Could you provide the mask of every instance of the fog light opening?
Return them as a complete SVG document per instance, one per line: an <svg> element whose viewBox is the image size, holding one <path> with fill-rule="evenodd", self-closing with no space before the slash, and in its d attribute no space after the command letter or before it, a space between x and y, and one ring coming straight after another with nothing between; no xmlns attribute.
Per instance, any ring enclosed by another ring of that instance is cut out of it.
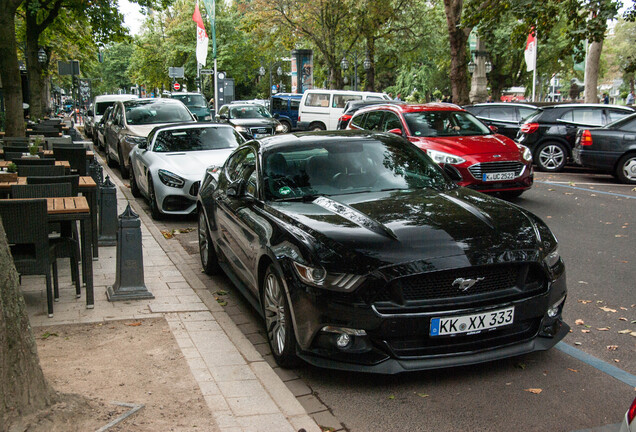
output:
<svg viewBox="0 0 636 432"><path fill-rule="evenodd" d="M330 326L325 326L320 330L325 333L332 333L336 335L332 341L339 350L346 350L357 349L354 347L360 348L359 344L363 340L356 339L367 335L365 330Z"/></svg>
<svg viewBox="0 0 636 432"><path fill-rule="evenodd" d="M344 333L338 336L336 340L336 344L339 349L345 349L352 344L353 337L348 334Z"/></svg>
<svg viewBox="0 0 636 432"><path fill-rule="evenodd" d="M548 309L547 314L550 318L554 318L558 316L560 312L562 306L565 300L565 296L564 296L555 303Z"/></svg>

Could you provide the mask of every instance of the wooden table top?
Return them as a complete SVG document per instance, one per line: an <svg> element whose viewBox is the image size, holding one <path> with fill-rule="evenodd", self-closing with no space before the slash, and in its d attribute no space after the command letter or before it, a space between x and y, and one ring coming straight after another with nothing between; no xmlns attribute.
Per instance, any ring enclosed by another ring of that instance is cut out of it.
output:
<svg viewBox="0 0 636 432"><path fill-rule="evenodd" d="M55 164L55 166L62 166L66 168L66 169L70 169L70 163L67 161L56 161ZM8 167L9 163L11 163L10 161L0 160L0 168L3 168Z"/></svg>
<svg viewBox="0 0 636 432"><path fill-rule="evenodd" d="M47 213L52 215L57 214L86 213L90 213L90 209L86 197L82 196L76 197L43 198L47 200ZM31 198L21 198L17 199L4 199L1 201L13 201L29 199Z"/></svg>
<svg viewBox="0 0 636 432"><path fill-rule="evenodd" d="M53 150L42 150L44 156L46 156L50 157L54 155ZM86 150L86 156L89 158L94 158L94 151L88 150ZM0 149L0 155L4 155L4 150L2 149Z"/></svg>
<svg viewBox="0 0 636 432"><path fill-rule="evenodd" d="M94 180L91 176L81 176L79 179L79 190L85 189L96 188L97 186ZM6 189L10 189L11 185L27 185L27 177L17 177L17 181L8 182L4 182L0 181L0 190Z"/></svg>

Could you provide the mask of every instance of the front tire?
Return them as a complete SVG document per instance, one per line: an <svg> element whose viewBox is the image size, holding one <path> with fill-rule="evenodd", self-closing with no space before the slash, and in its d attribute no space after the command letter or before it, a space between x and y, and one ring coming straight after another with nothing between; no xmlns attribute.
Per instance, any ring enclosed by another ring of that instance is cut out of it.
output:
<svg viewBox="0 0 636 432"><path fill-rule="evenodd" d="M617 165L616 172L616 176L620 182L628 184L636 184L636 154L633 153L622 156Z"/></svg>
<svg viewBox="0 0 636 432"><path fill-rule="evenodd" d="M313 123L315 124L311 124L309 128L310 131L322 131L326 130L326 128L323 124L319 123Z"/></svg>
<svg viewBox="0 0 636 432"><path fill-rule="evenodd" d="M118 145L118 152L119 164L120 172L122 176L123 179L128 179L130 175L130 168L126 167L120 145Z"/></svg>
<svg viewBox="0 0 636 432"><path fill-rule="evenodd" d="M289 133L291 130L291 125L289 122L282 120L280 122L283 127L283 130L280 132L283 134Z"/></svg>
<svg viewBox="0 0 636 432"><path fill-rule="evenodd" d="M133 197L137 198L141 197L141 193L138 187L135 176L134 171L135 170L131 168L130 175L130 185L131 193Z"/></svg>
<svg viewBox="0 0 636 432"><path fill-rule="evenodd" d="M262 293L262 304L265 320L267 336L268 342L275 361L281 368L290 368L295 367L298 363L298 358L296 355L296 347L297 345L293 327L291 313L280 274L274 266L270 264L267 269L263 280Z"/></svg>
<svg viewBox="0 0 636 432"><path fill-rule="evenodd" d="M561 144L557 142L546 142L538 147L535 159L539 170L546 172L558 172L562 171L567 161L568 153L565 147Z"/></svg>
<svg viewBox="0 0 636 432"><path fill-rule="evenodd" d="M151 176L149 176L148 181L148 188L149 202L151 213L151 217L155 220L161 220L163 216L160 210L158 205L155 191Z"/></svg>
<svg viewBox="0 0 636 432"><path fill-rule="evenodd" d="M214 275L220 273L220 267L218 263L218 258L212 242L208 227L206 218L203 209L199 207L198 214L198 228L199 248L201 261L204 272L209 275Z"/></svg>

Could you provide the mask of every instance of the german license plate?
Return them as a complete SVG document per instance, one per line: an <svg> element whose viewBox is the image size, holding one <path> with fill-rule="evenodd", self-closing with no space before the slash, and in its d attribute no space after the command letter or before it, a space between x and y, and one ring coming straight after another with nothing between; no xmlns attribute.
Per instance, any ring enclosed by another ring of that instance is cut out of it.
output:
<svg viewBox="0 0 636 432"><path fill-rule="evenodd" d="M484 173L482 179L484 181L497 181L512 180L516 177L514 172L502 172L500 173Z"/></svg>
<svg viewBox="0 0 636 432"><path fill-rule="evenodd" d="M512 324L514 319L514 306L508 308L490 311L478 314L449 317L439 317L431 319L430 332L430 336L439 336L478 332L505 326Z"/></svg>
<svg viewBox="0 0 636 432"><path fill-rule="evenodd" d="M255 135L254 133L254 137L255 139L262 138L270 135L266 133L258 134L260 133L256 133Z"/></svg>

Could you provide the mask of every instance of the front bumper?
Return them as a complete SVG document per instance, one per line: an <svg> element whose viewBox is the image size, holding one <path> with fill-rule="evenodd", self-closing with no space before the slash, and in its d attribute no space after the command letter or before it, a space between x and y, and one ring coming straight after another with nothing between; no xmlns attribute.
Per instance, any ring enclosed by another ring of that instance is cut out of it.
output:
<svg viewBox="0 0 636 432"><path fill-rule="evenodd" d="M477 302L458 305L448 302L437 305L429 303L424 306L406 308L385 303L381 307L362 301L355 301L353 295L337 293L291 286L290 294L298 344L298 356L314 366L343 370L385 374L460 366L491 361L549 349L566 336L570 328L562 321L560 308L557 317L552 318L547 315L547 310L566 295L565 272L549 283L547 289L530 295L489 300L487 295ZM432 317L456 317L506 308L515 306L514 324L473 334L459 334L451 336L429 336ZM326 326L364 331L366 335L353 337L352 342L346 349L338 348L336 342L338 335L321 331Z"/></svg>

